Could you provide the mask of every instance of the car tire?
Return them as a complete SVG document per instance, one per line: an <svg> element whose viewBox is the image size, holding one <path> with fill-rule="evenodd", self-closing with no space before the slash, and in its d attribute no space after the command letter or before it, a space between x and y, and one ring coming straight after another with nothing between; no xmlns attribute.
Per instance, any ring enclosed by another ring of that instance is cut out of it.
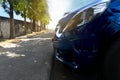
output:
<svg viewBox="0 0 120 80"><path fill-rule="evenodd" d="M98 80L120 80L120 38L119 38L115 40L112 44L108 50L108 51L103 62L102 67L102 71L101 69L102 73L101 79L100 77Z"/></svg>

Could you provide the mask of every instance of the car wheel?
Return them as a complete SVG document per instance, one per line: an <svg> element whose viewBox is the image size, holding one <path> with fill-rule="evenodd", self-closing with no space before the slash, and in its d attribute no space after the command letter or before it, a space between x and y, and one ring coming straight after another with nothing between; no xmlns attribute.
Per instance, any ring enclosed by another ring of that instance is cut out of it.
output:
<svg viewBox="0 0 120 80"><path fill-rule="evenodd" d="M102 80L120 80L120 38L116 39L112 44L112 47L111 45L107 53L104 61L102 67L102 78L105 78Z"/></svg>

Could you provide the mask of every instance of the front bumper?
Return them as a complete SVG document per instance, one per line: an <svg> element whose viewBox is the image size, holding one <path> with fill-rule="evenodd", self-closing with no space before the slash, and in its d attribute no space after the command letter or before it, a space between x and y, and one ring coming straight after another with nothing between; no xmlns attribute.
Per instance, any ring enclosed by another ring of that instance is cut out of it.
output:
<svg viewBox="0 0 120 80"><path fill-rule="evenodd" d="M70 41L66 40L54 40L53 38L53 46L55 50L55 55L56 59L65 64L71 68L73 69L77 69L78 67L78 66L75 61L74 55L73 52L74 54L73 45Z"/></svg>
<svg viewBox="0 0 120 80"><path fill-rule="evenodd" d="M55 55L56 59L68 66L73 69L83 69L83 70L90 67L95 61L95 53L91 52L87 50L84 50L78 53L77 54L73 46L73 43L69 41L65 40L56 40L54 41L53 42L53 46L55 50Z"/></svg>
<svg viewBox="0 0 120 80"><path fill-rule="evenodd" d="M68 66L73 69L78 69L79 67L80 66L76 63L73 53L72 52L74 51L66 51L68 52L65 51L63 52L59 50L57 50L55 54L56 59Z"/></svg>

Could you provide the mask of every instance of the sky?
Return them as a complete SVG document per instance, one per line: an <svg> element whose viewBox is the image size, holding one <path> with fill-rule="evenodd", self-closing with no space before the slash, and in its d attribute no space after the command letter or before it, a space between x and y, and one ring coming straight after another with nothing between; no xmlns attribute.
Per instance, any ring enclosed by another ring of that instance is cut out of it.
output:
<svg viewBox="0 0 120 80"><path fill-rule="evenodd" d="M51 18L50 24L47 26L51 29L54 29L58 21L63 15L65 12L70 12L75 10L79 8L81 6L79 5L87 1L91 1L89 0L47 0L49 9L49 13ZM0 7L0 16L10 17L8 16L10 15L6 14L6 12L2 9L4 8ZM14 14L14 18L17 19L22 20L24 19L20 16L18 16Z"/></svg>
<svg viewBox="0 0 120 80"><path fill-rule="evenodd" d="M65 12L70 12L76 10L79 6L80 5L79 2L81 0L48 0L49 8L50 15L52 20L49 26L49 28L50 28L54 29L58 21L63 15Z"/></svg>
<svg viewBox="0 0 120 80"><path fill-rule="evenodd" d="M0 5L0 16L6 17L10 17L9 16ZM14 18L19 20L23 20L23 18L19 15L20 16L16 15L15 14L14 12Z"/></svg>

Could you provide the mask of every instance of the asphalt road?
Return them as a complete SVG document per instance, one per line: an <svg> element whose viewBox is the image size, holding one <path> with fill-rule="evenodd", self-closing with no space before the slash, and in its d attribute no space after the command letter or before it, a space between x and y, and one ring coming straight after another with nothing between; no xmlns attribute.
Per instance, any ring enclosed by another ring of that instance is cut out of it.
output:
<svg viewBox="0 0 120 80"><path fill-rule="evenodd" d="M52 42L51 40L53 36L53 32L48 32L29 38L25 39L21 39L21 41L19 43L11 45L7 44L3 47L0 47L0 80L95 80L95 75L88 75L77 73L67 68L61 63L54 58L53 55L54 57L52 46Z"/></svg>
<svg viewBox="0 0 120 80"><path fill-rule="evenodd" d="M51 32L48 32L46 33L32 37L32 38L25 39L21 39L20 43L12 45L6 44L4 45L7 47L0 47L0 80L49 80L50 78L52 55L53 55L51 39L53 35Z"/></svg>

